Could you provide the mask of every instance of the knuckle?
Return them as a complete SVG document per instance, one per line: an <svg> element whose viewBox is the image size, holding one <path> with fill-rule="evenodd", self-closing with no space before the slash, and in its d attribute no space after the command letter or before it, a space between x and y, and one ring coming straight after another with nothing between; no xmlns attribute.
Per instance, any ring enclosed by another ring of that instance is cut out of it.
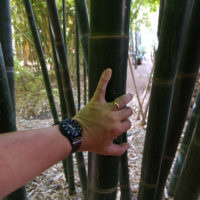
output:
<svg viewBox="0 0 200 200"><path fill-rule="evenodd" d="M100 94L104 92L103 88L101 87L100 86L97 90L98 93Z"/></svg>

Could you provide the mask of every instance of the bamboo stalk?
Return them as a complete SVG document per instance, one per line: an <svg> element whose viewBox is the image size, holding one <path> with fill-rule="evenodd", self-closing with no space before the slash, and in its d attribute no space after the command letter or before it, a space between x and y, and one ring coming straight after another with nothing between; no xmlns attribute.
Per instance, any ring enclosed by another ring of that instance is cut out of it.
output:
<svg viewBox="0 0 200 200"><path fill-rule="evenodd" d="M13 103L14 106L15 104L15 93L14 74L14 64L13 57L12 38L11 20L10 9L10 0L6 0L8 1L0 1L0 40L2 47L3 54L4 56L4 60L6 68L9 85L11 95Z"/></svg>
<svg viewBox="0 0 200 200"><path fill-rule="evenodd" d="M63 38L64 40L65 48L67 48L66 45L67 41L66 40L66 5L65 0L62 0L62 7L63 21Z"/></svg>
<svg viewBox="0 0 200 200"><path fill-rule="evenodd" d="M141 102L141 106L140 108L139 106L139 111L136 119L139 120L141 112L141 108L142 107L147 94L150 89L150 85L152 80L152 76L154 69L154 67L152 67L148 80L147 85L143 94L142 101ZM145 118L146 120L146 117Z"/></svg>
<svg viewBox="0 0 200 200"><path fill-rule="evenodd" d="M60 105L61 111L62 119L66 119L67 117L67 110L65 101L64 96L62 85L59 69L59 65L56 53L55 46L53 39L53 37L51 27L49 22L49 27L51 42L52 49L54 61L54 68L56 76L57 83L59 92ZM62 161L63 164L63 168L65 176L66 182L70 182L68 180L68 172L67 168L71 165L67 165L68 160L68 158L67 158ZM70 159L72 159L72 157L69 158Z"/></svg>
<svg viewBox="0 0 200 200"><path fill-rule="evenodd" d="M80 110L81 106L81 99L80 82L80 65L79 48L79 30L77 22L77 14L76 17L76 68L77 86L77 90L78 106L78 110ZM78 162L77 163L80 176L82 192L83 194L84 200L87 200L86 196L87 188L87 175L85 167L84 158L82 153L76 153L76 159L80 161ZM80 162L81 161L83 162Z"/></svg>
<svg viewBox="0 0 200 200"><path fill-rule="evenodd" d="M89 48L89 97L91 98L96 88L98 81L103 70L108 67L112 68L112 77L107 88L106 99L107 101L111 101L120 95L125 94L127 69L128 49L129 25L130 6L131 0L100 0L102 1L90 0L90 25ZM105 199L114 200L116 197L118 182L119 157L105 156L89 153L88 174L88 200L100 200ZM114 142L119 142L122 140L120 139Z"/></svg>
<svg viewBox="0 0 200 200"><path fill-rule="evenodd" d="M146 135L143 156L141 176L138 198L138 200L154 200L156 191L157 183L162 156L164 143L167 130L170 107L171 107L171 100L173 92L174 82L178 67L181 51L181 45L185 35L184 24L185 26L185 11L187 8L187 0L175 0L173 1L166 1L162 22L161 30L159 38L159 43L158 50L156 54L155 64L155 68L152 86L150 103Z"/></svg>
<svg viewBox="0 0 200 200"><path fill-rule="evenodd" d="M55 0L47 0L48 13L49 13L51 28L52 26L53 35L57 54L60 65L59 64L59 69L61 77L63 89L65 100L67 107L68 114L69 118L74 116L76 112L73 95L71 84L68 67L67 56L67 52L65 48L63 39L61 31L59 18L58 14ZM77 160L77 164L79 168L80 165L82 167L78 171L82 173L78 175L80 175L81 181L81 185L87 184L88 183L83 181L87 180L86 175L86 170L84 165L83 167L84 159L83 161L83 156L79 156ZM84 188L82 188L82 189L84 193ZM69 176L72 177L72 174ZM81 154L83 153L79 153L77 154ZM84 177L84 179L82 178L81 177Z"/></svg>
<svg viewBox="0 0 200 200"><path fill-rule="evenodd" d="M175 163L170 181L168 189L168 193L170 196L174 196L178 180L181 174L182 169L184 161L185 161L186 155L188 151L189 147L195 128L195 126L197 122L200 115L200 89L197 96L194 104L192 113L187 126L181 146Z"/></svg>
<svg viewBox="0 0 200 200"><path fill-rule="evenodd" d="M164 152L160 169L160 173L158 183L157 194L157 198L160 199L163 193L166 181L171 167L173 162L178 144L184 125L192 96L193 91L198 73L200 61L199 55L200 49L200 41L199 37L200 31L200 22L195 21L200 15L199 13L200 5L199 1L195 0L192 5L193 1L189 2L191 4L190 9L193 5L193 9L191 15L183 48L180 62L179 66L179 70L177 75L175 84L174 93L170 115L168 128L167 135L164 148Z"/></svg>
<svg viewBox="0 0 200 200"><path fill-rule="evenodd" d="M183 170L179 179L175 193L174 200L197 200L199 196L200 188L200 172L199 174L200 165L200 119L198 115L198 120L195 127L195 131L188 151L186 160L183 167Z"/></svg>
<svg viewBox="0 0 200 200"><path fill-rule="evenodd" d="M89 27L89 23L88 12L87 7L86 0L74 0L75 5L75 9L77 18L79 32L81 44L82 44L83 53L86 66L88 69L88 41Z"/></svg>
<svg viewBox="0 0 200 200"><path fill-rule="evenodd" d="M129 174L128 159L127 152L126 152L121 156L120 160L119 175L120 187L121 193L120 200L130 200L134 197L133 196L131 192L129 178ZM122 142L126 143L127 141L127 133L124 133L122 136Z"/></svg>
<svg viewBox="0 0 200 200"><path fill-rule="evenodd" d="M87 70L86 65L87 64L83 63L83 67L84 81L84 105L86 105L87 101Z"/></svg>
<svg viewBox="0 0 200 200"><path fill-rule="evenodd" d="M43 50L39 36L39 34L37 28L33 11L30 0L24 0L24 3L26 10L27 15L34 42L37 52L41 67L46 90L48 99L52 114L54 122L55 123L56 123L60 120L59 119L55 103L53 96L53 94L49 77L45 59Z"/></svg>
<svg viewBox="0 0 200 200"><path fill-rule="evenodd" d="M78 110L80 110L81 104L81 98L80 83L80 63L79 48L79 31L77 21L77 14L76 17L76 70L77 86L77 92L78 106Z"/></svg>
<svg viewBox="0 0 200 200"><path fill-rule="evenodd" d="M130 58L130 56L128 56L129 65L130 69L133 82L134 88L135 88L136 96L138 101L139 107L141 111L142 117L142 125L146 124L143 112L142 106L139 95L137 88L136 82L135 79L133 70L132 65Z"/></svg>
<svg viewBox="0 0 200 200"><path fill-rule="evenodd" d="M14 72L13 52L12 45L12 33L11 22L10 5L10 1L9 0L5 1L0 1L0 42L2 46L2 51L4 56L4 60L6 68L8 82L10 91L11 99L13 107L13 112L9 114L11 115L15 115L15 91ZM26 199L26 191L25 186L20 188L14 192L8 195L5 199L10 200L14 199L16 200L21 199ZM16 122L16 119L14 118L12 123L13 123L15 127ZM13 127L13 125L9 124L7 125ZM14 131L17 129L13 128L14 129L10 131Z"/></svg>

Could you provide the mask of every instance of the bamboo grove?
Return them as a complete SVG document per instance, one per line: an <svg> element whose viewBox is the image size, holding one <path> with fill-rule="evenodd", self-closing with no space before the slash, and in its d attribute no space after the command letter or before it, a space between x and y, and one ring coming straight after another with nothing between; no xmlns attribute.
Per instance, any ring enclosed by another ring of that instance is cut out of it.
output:
<svg viewBox="0 0 200 200"><path fill-rule="evenodd" d="M200 176L199 172L200 162L200 89L193 105L192 115L188 115L189 108L192 104L191 100L194 95L195 84L198 76L200 60L200 6L199 0L160 0L160 4L157 35L159 43L156 51L149 109L141 170L140 182L137 196L133 193L130 185L128 153L120 157L104 156L91 153L78 153L71 155L62 162L69 195L76 194L76 187L74 171L74 156L76 160L82 193L83 200L115 200L120 188L120 200L126 200L136 199L141 200L162 200L165 188L167 187L169 196L176 200L197 200L200 193ZM26 20L21 24L13 23L14 32L19 32L23 38L24 48L20 47L20 38L15 36L14 47L17 57L24 58L24 64L29 66L29 60L34 67L37 62L37 70L42 72L45 89L54 124L62 119L73 117L82 106L87 103L87 93L90 99L95 90L99 78L103 70L108 67L112 68L113 74L106 93L106 100L111 101L126 92L127 65L128 61L129 41L129 37L133 22L136 18L142 1L120 0L65 0L60 1L50 0L40 2L28 0L20 1L11 6L18 6L20 12L26 13ZM11 18L14 11L10 12L10 1L2 0L0 4L0 124L0 133L16 131L15 92ZM48 67L49 63L53 68L58 89L59 108L57 106ZM6 197L5 199L23 200L27 198L26 190L24 186ZM119 143L128 141L126 132L113 142ZM46 11L39 16L44 19L44 27L34 12L41 12L40 6ZM75 65L76 89L77 95L74 95L74 74L71 65ZM30 32L20 33L20 26L24 26ZM151 7L154 1L145 0L146 5ZM82 95L80 83L82 79L84 83L84 90ZM181 148L177 147L182 140ZM25 51L31 49L32 54ZM46 59L49 54L51 59ZM169 180L169 187L166 181ZM87 88L87 79L89 83ZM73 44L75 48L71 48Z"/></svg>

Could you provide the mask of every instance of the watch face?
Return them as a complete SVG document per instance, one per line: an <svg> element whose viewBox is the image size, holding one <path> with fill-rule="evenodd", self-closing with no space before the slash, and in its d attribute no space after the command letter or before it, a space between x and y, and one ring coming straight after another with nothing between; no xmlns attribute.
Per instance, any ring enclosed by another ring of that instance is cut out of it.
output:
<svg viewBox="0 0 200 200"><path fill-rule="evenodd" d="M70 119L67 119L63 121L61 125L66 135L67 134L72 139L77 137L81 137L82 136L81 132L82 134L82 129L78 122L75 121Z"/></svg>

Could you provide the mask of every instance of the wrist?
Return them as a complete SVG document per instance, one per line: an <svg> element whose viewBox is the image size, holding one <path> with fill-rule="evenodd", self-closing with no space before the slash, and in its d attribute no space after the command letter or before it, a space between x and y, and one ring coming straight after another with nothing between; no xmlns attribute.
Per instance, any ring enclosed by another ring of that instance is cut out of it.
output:
<svg viewBox="0 0 200 200"><path fill-rule="evenodd" d="M82 142L82 128L80 124L76 120L70 119L65 119L59 123L59 129L61 134L68 139L68 140L71 145L71 153L76 152L79 150Z"/></svg>

